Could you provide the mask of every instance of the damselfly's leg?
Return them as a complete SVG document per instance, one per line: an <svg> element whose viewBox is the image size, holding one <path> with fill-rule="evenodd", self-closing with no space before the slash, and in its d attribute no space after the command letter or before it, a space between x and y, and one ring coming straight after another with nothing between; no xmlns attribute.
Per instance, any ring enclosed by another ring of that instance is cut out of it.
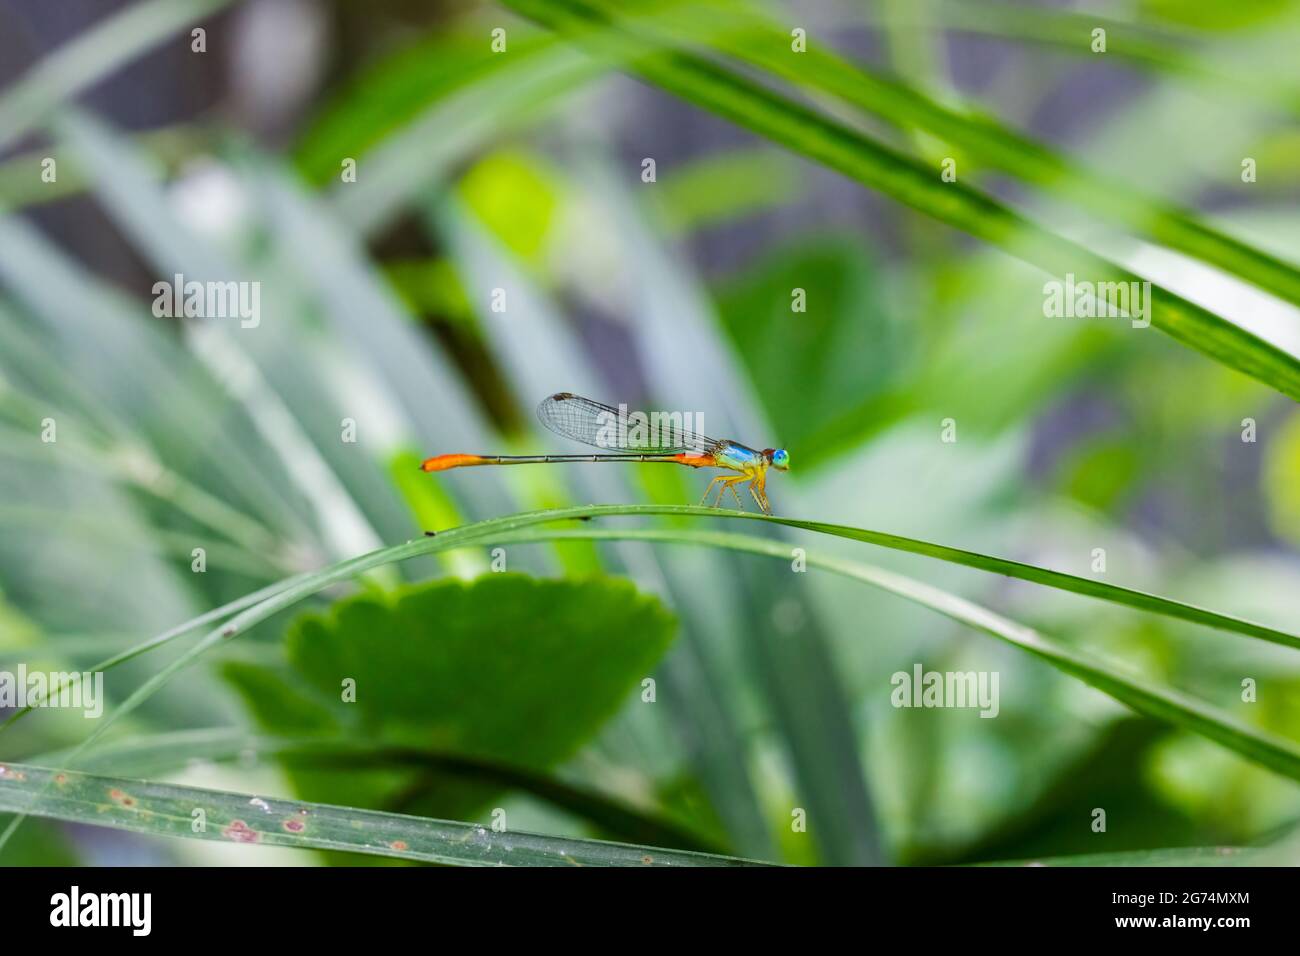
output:
<svg viewBox="0 0 1300 956"><path fill-rule="evenodd" d="M743 501L737 492L735 484L733 483L728 485L728 489L732 492L733 496L737 502L738 510L744 511Z"/></svg>
<svg viewBox="0 0 1300 956"><path fill-rule="evenodd" d="M719 478L719 485L717 495L713 503L712 507L717 508L721 508L721 499L727 488L731 483L733 479L727 478Z"/></svg>
<svg viewBox="0 0 1300 956"><path fill-rule="evenodd" d="M726 477L721 480L721 486L718 491L717 499L715 500L714 507L721 507L721 499L729 489L736 498L738 502L740 500L735 488L736 484L747 480L748 475L742 474L734 477Z"/></svg>
<svg viewBox="0 0 1300 956"><path fill-rule="evenodd" d="M765 514L771 514L772 510L766 494L765 488L767 475L766 468L759 471L751 485L751 490L756 492L755 496Z"/></svg>
<svg viewBox="0 0 1300 956"><path fill-rule="evenodd" d="M722 508L721 501L724 495L730 491L743 511L743 504L735 486L750 479L748 473L734 476L720 475L712 479L703 496L700 503L704 506L709 494L713 492L715 485L717 486L717 492L711 507Z"/></svg>
<svg viewBox="0 0 1300 956"><path fill-rule="evenodd" d="M699 506L705 506L707 501L708 496L711 492L715 484L724 480L724 476L719 475L712 478L699 502Z"/></svg>

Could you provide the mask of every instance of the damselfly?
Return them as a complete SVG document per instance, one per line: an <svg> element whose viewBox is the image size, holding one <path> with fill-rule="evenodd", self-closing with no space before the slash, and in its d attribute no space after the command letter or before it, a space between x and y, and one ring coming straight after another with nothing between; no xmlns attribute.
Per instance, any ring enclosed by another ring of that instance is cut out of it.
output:
<svg viewBox="0 0 1300 956"><path fill-rule="evenodd" d="M558 435L598 448L611 450L601 454L555 454L524 456L445 454L427 458L420 466L425 473L470 466L579 462L650 462L673 463L695 468L710 467L725 469L739 474L714 476L701 499L702 505L717 485L714 507L720 506L723 495L729 490L743 511L743 504L735 486L746 483L754 500L765 514L772 511L764 489L768 467L784 472L790 467L787 450L770 448L760 451L730 440L713 439L671 423L653 428L644 417L628 416L626 411L563 391L544 399L536 409L539 421Z"/></svg>

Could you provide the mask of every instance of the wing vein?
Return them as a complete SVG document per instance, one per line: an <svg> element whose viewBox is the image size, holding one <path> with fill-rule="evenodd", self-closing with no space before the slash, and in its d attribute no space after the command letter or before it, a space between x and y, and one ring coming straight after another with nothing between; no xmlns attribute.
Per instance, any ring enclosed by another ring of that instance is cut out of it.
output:
<svg viewBox="0 0 1300 956"><path fill-rule="evenodd" d="M544 426L560 436L607 451L634 454L666 454L688 452L711 453L726 444L685 428L682 415L677 413L645 413L623 410L570 393L562 392L547 397L537 406L537 417Z"/></svg>

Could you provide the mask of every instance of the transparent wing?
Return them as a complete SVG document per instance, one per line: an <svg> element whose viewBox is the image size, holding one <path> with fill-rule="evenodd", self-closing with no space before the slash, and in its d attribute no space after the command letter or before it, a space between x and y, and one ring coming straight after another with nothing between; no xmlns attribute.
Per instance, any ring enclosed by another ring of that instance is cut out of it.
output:
<svg viewBox="0 0 1300 956"><path fill-rule="evenodd" d="M538 419L550 430L563 437L608 451L647 454L693 452L709 454L725 443L683 428L683 415L675 413L643 413L626 411L620 416L619 409L570 393L557 393L543 400L537 407Z"/></svg>

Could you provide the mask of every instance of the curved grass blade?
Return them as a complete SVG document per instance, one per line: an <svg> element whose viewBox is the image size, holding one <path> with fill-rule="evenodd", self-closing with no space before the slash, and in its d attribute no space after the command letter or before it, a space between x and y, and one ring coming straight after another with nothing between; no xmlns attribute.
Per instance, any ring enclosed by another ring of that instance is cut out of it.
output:
<svg viewBox="0 0 1300 956"><path fill-rule="evenodd" d="M149 0L129 6L104 20L43 58L0 96L0 150L28 132L43 121L59 104L71 99L178 31L229 4L230 0Z"/></svg>
<svg viewBox="0 0 1300 956"><path fill-rule="evenodd" d="M851 539L971 567L1157 614L1229 632L1237 633L1300 650L1300 635L1150 593L1011 560L896 535L822 522L744 514L740 517L774 521L788 526Z"/></svg>
<svg viewBox="0 0 1300 956"><path fill-rule="evenodd" d="M657 515L696 516L766 521L875 544L994 572L1229 631L1241 633L1293 647L1300 647L1300 637L1250 622L1153 595L1016 562L895 535L837 525L693 506L631 505L608 505L565 508L521 514L480 522L365 554L314 573L304 574L256 592L263 598L255 603L248 597L235 602L243 608L136 689L71 752L70 761L82 755L118 720L142 704L181 671L194 663L216 644L245 632L264 620L335 583L345 581L386 564L487 540L500 539L513 532L556 521L623 515ZM112 659L119 662L200 626L197 618ZM0 850L24 817L18 815L0 837ZM205 620L221 619L232 605L200 617Z"/></svg>
<svg viewBox="0 0 1300 956"><path fill-rule="evenodd" d="M505 0L512 9L622 62L628 70L672 93L819 162L924 213L986 241L1056 277L1077 272L1098 283L1139 284L1143 279L1070 239L1028 219L983 193L959 182L942 183L934 169L713 62L687 54L665 51L625 30L610 30L607 18L573 1L544 3L539 0ZM1150 287L1150 323L1171 337L1300 401L1300 359L1213 313L1153 283Z"/></svg>
<svg viewBox="0 0 1300 956"><path fill-rule="evenodd" d="M0 811L27 814L142 833L248 845L343 851L414 861L467 866L741 866L766 864L727 856L602 841L557 837L514 831L497 832L478 825L296 801L270 800L251 795L8 763L0 768ZM195 833L196 810L203 810L203 828Z"/></svg>
<svg viewBox="0 0 1300 956"><path fill-rule="evenodd" d="M1228 632L1237 633L1300 650L1300 635L1270 626L1146 592L1004 558L894 534L824 522L696 506L648 505L590 505L521 514L452 530L458 533L472 530L487 537L517 528L556 521L630 515L693 516L768 522L862 542L979 569Z"/></svg>
<svg viewBox="0 0 1300 956"><path fill-rule="evenodd" d="M611 66L543 36L502 57L492 56L489 65L476 73L475 82L435 89L433 101L421 115L365 152L367 175L356 182L334 188L329 198L339 219L364 236L376 234L399 214L410 198L451 173L465 156L502 133L538 121L559 97L606 73Z"/></svg>
<svg viewBox="0 0 1300 956"><path fill-rule="evenodd" d="M976 865L988 867L1043 866L1052 867L1203 867L1279 865L1268 848L1214 846L1131 851L1105 854L1095 854L1000 861Z"/></svg>
<svg viewBox="0 0 1300 956"><path fill-rule="evenodd" d="M984 0L977 7L963 0L944 0L939 5L938 28L946 32L988 36L1044 46L1064 54L1080 58L1096 56L1079 38L1090 36L1093 29L1103 28L1111 42L1107 53L1140 69L1191 79L1209 87L1234 89L1256 101L1295 115L1300 111L1291 86L1269 73L1267 62L1220 62L1218 58L1207 57L1204 36L1166 22L1158 25L1099 15L1094 11L1072 10L996 0ZM896 23L913 28L923 25L904 12ZM1285 29L1281 17L1275 26Z"/></svg>
<svg viewBox="0 0 1300 956"><path fill-rule="evenodd" d="M724 567L712 567L713 582L662 563L650 547L624 543L610 556L636 580L671 595L672 603L686 609L675 652L665 660L660 681L669 701L670 720L710 801L725 811L720 815L737 853L767 859L777 858L777 849L754 786L753 771L746 761L747 747L734 702L736 674L716 666L717 646L742 627L741 608L719 614L730 626L716 633L692 623L703 620L701 609L736 593ZM594 367L573 358L587 354L579 332L564 320L561 309L515 257L473 218L470 204L441 198L428 203L427 226L459 270L467 287L500 285L511 289L511 316L484 309L479 311L497 360L508 375L516 394L547 394L558 379L574 392L600 395L601 378ZM573 469L563 476L570 497L552 499L546 504L629 499L633 473L626 469ZM865 840L846 839L830 824L817 831L824 844L842 850L867 845ZM679 394L656 380L653 362L646 372L650 391ZM841 789L824 782L819 786L802 787L830 797ZM593 178L576 169L591 195ZM714 381L722 375L720 365L710 364ZM763 637L759 631L757 641L742 644L748 653ZM847 777L855 773L848 764L838 767ZM800 754L813 754L816 749L804 746ZM678 338L670 349L687 344ZM641 354L654 354L639 343ZM822 700L835 699L823 692Z"/></svg>
<svg viewBox="0 0 1300 956"><path fill-rule="evenodd" d="M1062 155L985 117L972 118L937 102L917 91L843 59L814 43L798 57L790 56L789 35L735 1L711 0L719 18L700 17L697 3L688 10L677 4L655 9L655 14L634 21L621 17L616 20L632 30L654 29L668 44L702 46L726 53L795 84L831 94L900 128L919 128L938 137L980 161L1029 182L1049 188L1090 214L1105 216L1160 243L1236 275L1292 303L1300 305L1300 269L1268 253L1211 228L1192 211L1148 196L1124 184L1074 165ZM604 1L598 5L608 13L613 7Z"/></svg>
<svg viewBox="0 0 1300 956"><path fill-rule="evenodd" d="M84 760L85 772L151 778L174 772L197 760L221 762L270 759L287 766L354 770L380 768L429 770L529 795L599 828L606 836L635 843L712 853L725 852L723 848L671 819L588 787L578 786L543 771L452 752L391 745L376 747L352 739L286 738L253 734L244 729L223 727L145 735L111 743ZM47 753L25 761L43 766L63 766L66 751Z"/></svg>
<svg viewBox="0 0 1300 956"><path fill-rule="evenodd" d="M1001 639L1040 658L1060 670L1095 687L1138 712L1201 735L1292 779L1300 780L1300 746L1251 727L1197 699L1173 690L1155 687L1115 670L1112 665L1059 645L1035 631L1004 618L979 605L901 575L860 563L808 554L808 564L887 590ZM787 560L788 547L779 542L743 535L675 529L550 529L518 525L492 537L498 543L538 542L565 538L628 539L724 548ZM26 787L27 797L15 804L4 804L5 783L25 783L25 768L9 766L0 777L0 808L76 820L61 813L59 788L75 775L63 774L63 782L47 774L44 787ZM95 813L114 810L114 802L129 813L139 809L137 792L120 786L98 793ZM242 816L225 819L227 838L261 843L261 836L234 822ZM271 832L268 844L383 852L381 848L340 847L328 842L301 844L275 842L278 833ZM478 543L469 535L444 536L443 546L460 547ZM410 819L366 813L364 818ZM49 807L42 799L47 790L54 794ZM69 755L73 758L88 745L84 742ZM137 790L158 785L140 784Z"/></svg>
<svg viewBox="0 0 1300 956"><path fill-rule="evenodd" d="M991 572L1228 632L1241 634L1300 650L1300 635L1157 595L989 555L884 532L827 523L694 506L638 505L589 505L514 515L480 522L362 555L318 572L308 572L284 580L208 612L96 664L90 670L106 670L209 624L231 618L228 624L208 637L231 637L312 593L383 564L446 550L467 541L495 538L522 528L552 522L619 516L691 516L765 521L903 551ZM30 706L15 712L0 724L0 730L32 710Z"/></svg>
<svg viewBox="0 0 1300 956"><path fill-rule="evenodd" d="M438 538L418 540L376 551L337 564L320 572L298 576L256 592L264 598L254 604L246 597L170 630L144 644L116 655L109 660L115 665L195 629L200 618L220 620L232 605L239 604L244 608L153 675L121 702L117 709L100 720L96 728L69 753L69 766L98 741L118 720L134 711L181 672L226 638L232 638L288 607L334 583L352 578L376 567L422 554L435 553L473 538L473 532L480 524L450 531ZM1 851L27 815L19 812L0 835ZM33 710L30 704L9 718L1 728Z"/></svg>
<svg viewBox="0 0 1300 956"><path fill-rule="evenodd" d="M90 666L88 670L92 672L105 672L207 625L220 621L242 610L253 606L309 575L305 573L272 584L205 613L123 650ZM32 702L8 715L0 724L0 732L28 714L45 698L58 694L68 683L64 682L50 688L46 695L34 694ZM58 647L51 647L52 652L58 653Z"/></svg>
<svg viewBox="0 0 1300 956"><path fill-rule="evenodd" d="M1300 781L1300 744L1255 728L1199 699L1172 689L1157 687L1122 672L1109 663L1052 641L1041 633L958 596L891 571L866 564L806 554L807 564L881 588L1018 647L1119 701L1139 713L1201 735L1284 776ZM494 539L501 543L562 538L616 538L689 544L740 551L788 560L791 554L788 545L747 535L677 529L636 529L614 530L584 529L531 529Z"/></svg>
<svg viewBox="0 0 1300 956"><path fill-rule="evenodd" d="M708 638L735 641L734 657L744 674L755 676L773 734L780 746L793 788L810 817L823 821L812 836L821 862L832 865L879 865L887 859L871 777L864 761L861 742L871 729L852 707L835 664L823 611L809 593L796 591L787 596L784 610L804 623L797 646L769 615L762 613L750 597L768 592L781 569L714 558L683 566L672 563L679 598L695 602L698 615L715 611L731 636ZM583 163L574 173L592 203L603 209L624 256L639 264L626 295L635 352L644 357L642 375L648 395L671 396L685 408L719 409L736 434L773 435L761 410L765 405L710 304L708 292L689 271L676 267L617 170L604 161ZM718 674L719 693L742 692L726 675ZM683 481L677 474L663 473L666 480Z"/></svg>

